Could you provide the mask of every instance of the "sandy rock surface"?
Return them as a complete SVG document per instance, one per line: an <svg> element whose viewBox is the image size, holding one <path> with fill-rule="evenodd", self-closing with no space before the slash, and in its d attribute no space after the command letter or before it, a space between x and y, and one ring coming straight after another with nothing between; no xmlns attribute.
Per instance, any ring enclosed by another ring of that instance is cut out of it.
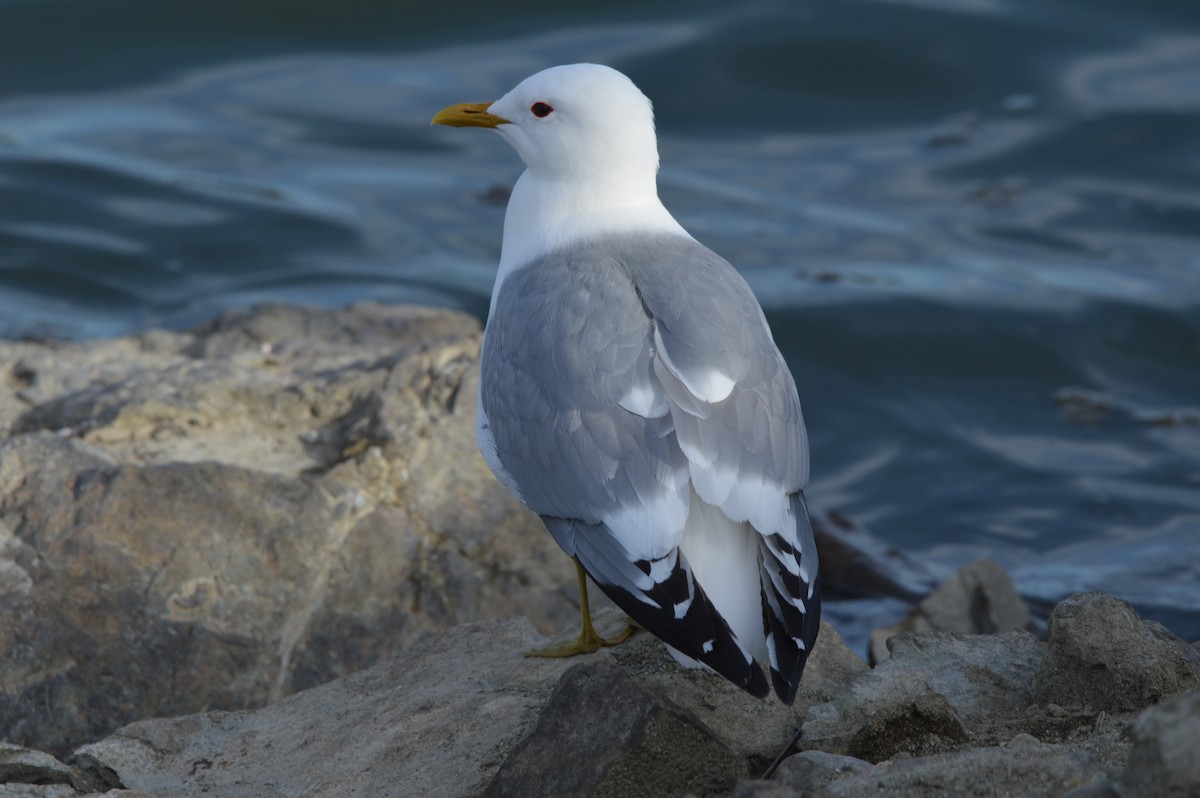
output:
<svg viewBox="0 0 1200 798"><path fill-rule="evenodd" d="M632 795L636 785L658 784L663 795L680 794L680 785L701 795L728 795L738 778L760 772L787 743L808 703L787 707L773 700L757 701L713 673L680 669L657 640L642 632L615 650L569 659L526 658L521 653L547 643L526 619L469 623L421 640L393 660L251 712L219 712L134 723L102 741L80 748L76 762L111 785L170 795L251 798L300 795L325 796ZM809 663L815 678L837 692L858 676L843 668L850 653L828 626ZM610 608L597 616L603 631L620 629L624 616ZM691 696L686 707L666 698L673 693Z"/></svg>
<svg viewBox="0 0 1200 798"><path fill-rule="evenodd" d="M426 636L389 661L252 711L216 712L135 722L98 742L81 747L65 765L44 754L10 747L0 751L0 762L16 762L0 795L82 796L117 790L148 796L240 797L380 795L491 796L546 794L569 796L870 796L1009 795L1084 798L1197 795L1194 744L1200 692L1181 692L1129 711L1040 702L1039 685L1054 647L1018 630L989 636L927 631L892 637L890 659L872 671L824 624L795 707L755 700L713 673L680 668L657 640L642 632L616 648L572 659L525 658L523 652L550 643L525 619L478 621ZM1102 594L1086 594L1063 601L1056 614L1094 617L1097 635L1126 618L1129 607ZM1150 673L1178 662L1178 649L1192 649L1151 629L1166 645L1135 660ZM620 613L608 608L597 615L601 633L612 634L624 623ZM784 753L799 726L801 751L785 757L770 778L762 777L772 759ZM1127 685L1120 707L1146 700L1144 690ZM1097 666L1125 662L1118 652ZM1076 680L1086 684L1094 674L1080 670Z"/></svg>
<svg viewBox="0 0 1200 798"><path fill-rule="evenodd" d="M393 656L424 633L477 618L524 615L548 630L576 623L573 571L538 522L494 481L473 444L479 327L476 319L449 311L364 305L337 312L272 306L227 314L201 330L80 343L8 342L0 354L0 476L0 679L0 739L60 753L137 718L258 706Z"/></svg>

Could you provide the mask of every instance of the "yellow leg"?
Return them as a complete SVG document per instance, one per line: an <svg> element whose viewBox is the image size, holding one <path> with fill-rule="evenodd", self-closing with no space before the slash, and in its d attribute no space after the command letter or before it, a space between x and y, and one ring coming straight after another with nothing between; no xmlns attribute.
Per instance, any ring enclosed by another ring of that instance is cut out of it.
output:
<svg viewBox="0 0 1200 798"><path fill-rule="evenodd" d="M607 639L598 635L593 627L590 613L586 572L579 563L575 561L580 596L582 623L581 630L576 641L558 646L528 651L524 655L528 657L540 657L561 658L583 653L592 653L602 647L614 646L622 642L634 631L635 627L632 623L628 623L625 629L617 635Z"/></svg>

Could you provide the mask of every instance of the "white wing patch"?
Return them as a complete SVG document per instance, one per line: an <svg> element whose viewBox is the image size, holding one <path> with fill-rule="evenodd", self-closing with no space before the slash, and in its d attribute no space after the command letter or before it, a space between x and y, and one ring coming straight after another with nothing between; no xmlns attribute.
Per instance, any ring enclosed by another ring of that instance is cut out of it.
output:
<svg viewBox="0 0 1200 798"><path fill-rule="evenodd" d="M652 367L653 351L642 351L633 367L633 381L626 393L618 400L618 404L627 411L645 418L659 418L668 414L670 408L665 391L653 374Z"/></svg>
<svg viewBox="0 0 1200 798"><path fill-rule="evenodd" d="M705 456L693 446L680 446L690 463L690 474L697 493L704 501L720 508L730 519L739 523L749 521L755 529L764 534L781 533L793 528L795 523L786 490L779 483L754 475L744 475L733 469L723 468L716 464L713 456Z"/></svg>
<svg viewBox="0 0 1200 798"><path fill-rule="evenodd" d="M621 407L630 412L645 418L658 418L666 415L669 411L669 406L665 394L656 382L634 383L618 402Z"/></svg>
<svg viewBox="0 0 1200 798"><path fill-rule="evenodd" d="M720 505L723 511L735 521L746 520L762 534L783 534L795 528L795 520L792 514L791 503L784 488L777 483L756 475L740 475L735 481L726 500Z"/></svg>
<svg viewBox="0 0 1200 798"><path fill-rule="evenodd" d="M710 404L718 403L728 398L736 384L735 380L710 367L699 374L689 375L673 362L663 341L659 327L655 323L654 332L654 339L656 354L674 377L695 397Z"/></svg>
<svg viewBox="0 0 1200 798"><path fill-rule="evenodd" d="M675 567L674 557L663 557L677 546L682 538L689 511L690 494L686 468L668 469L660 475L660 484L656 486L643 486L648 492L638 496L639 500L617 504L601 516L605 525L632 560L657 561L672 560L665 564L661 577L654 578L655 583L663 580Z"/></svg>

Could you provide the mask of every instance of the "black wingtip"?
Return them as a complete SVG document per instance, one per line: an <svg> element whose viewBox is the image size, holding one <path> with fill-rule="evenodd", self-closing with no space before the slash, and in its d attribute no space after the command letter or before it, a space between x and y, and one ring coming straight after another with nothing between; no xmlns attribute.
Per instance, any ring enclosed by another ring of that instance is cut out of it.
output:
<svg viewBox="0 0 1200 798"><path fill-rule="evenodd" d="M753 662L751 666L751 674L750 681L746 684L740 686L757 699L765 699L770 695L771 687L766 678L761 667L757 662Z"/></svg>
<svg viewBox="0 0 1200 798"><path fill-rule="evenodd" d="M809 657L816 643L820 627L821 605L821 592L819 576L813 584L813 593L806 603L806 612L803 616L800 638L804 648L797 646L782 622L771 616L764 597L764 620L774 634L776 643L776 658L781 670L771 669L771 677L775 692L780 701L787 705L793 705Z"/></svg>
<svg viewBox="0 0 1200 798"><path fill-rule="evenodd" d="M702 588L695 580L685 558L676 548L657 561L629 560L624 552L604 550L603 544L611 539L611 533L601 524L588 526L589 534L579 534L582 522L569 520L567 529L549 519L547 524L558 540L568 528L575 544L575 557L599 588L619 607L648 631L684 655L700 662L757 698L770 696L771 687L762 666L748 654ZM658 565L675 557L672 569L659 581L648 579Z"/></svg>
<svg viewBox="0 0 1200 798"><path fill-rule="evenodd" d="M651 633L685 655L706 665L723 677L758 698L766 698L771 692L770 685L760 665L742 650L725 620L715 609L701 587L689 581L685 572L686 564L682 562L668 578L648 594L669 609L690 596L691 604L682 618L675 618L672 612L653 608L622 587L595 580L598 587L624 611Z"/></svg>
<svg viewBox="0 0 1200 798"><path fill-rule="evenodd" d="M799 680L793 683L783 678L779 672L772 668L771 671L771 678L775 693L779 700L786 705L793 706L799 685Z"/></svg>
<svg viewBox="0 0 1200 798"><path fill-rule="evenodd" d="M748 659L737 644L724 619L717 613L697 585L691 609L684 618L667 624L662 618L628 592L618 587L597 582L598 586L623 610L648 631L685 655L706 665L723 677L758 698L766 698L772 691L761 666L752 659Z"/></svg>

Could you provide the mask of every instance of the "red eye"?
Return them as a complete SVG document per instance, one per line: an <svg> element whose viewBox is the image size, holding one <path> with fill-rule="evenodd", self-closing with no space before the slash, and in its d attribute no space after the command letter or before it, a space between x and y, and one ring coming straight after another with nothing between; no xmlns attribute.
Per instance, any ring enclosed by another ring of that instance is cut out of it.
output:
<svg viewBox="0 0 1200 798"><path fill-rule="evenodd" d="M530 110L537 118L545 118L555 110L548 104L540 101L533 104Z"/></svg>

